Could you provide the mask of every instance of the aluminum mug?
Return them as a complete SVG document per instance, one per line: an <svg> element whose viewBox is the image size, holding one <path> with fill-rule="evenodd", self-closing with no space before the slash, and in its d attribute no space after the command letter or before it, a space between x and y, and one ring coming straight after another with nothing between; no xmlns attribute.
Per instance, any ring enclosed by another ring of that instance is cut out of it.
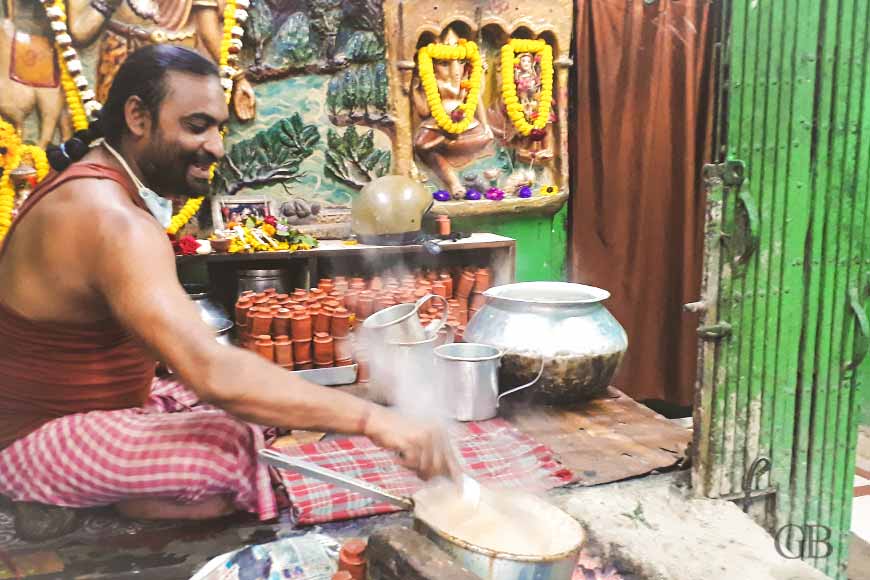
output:
<svg viewBox="0 0 870 580"><path fill-rule="evenodd" d="M497 415L499 402L502 397L530 387L537 383L543 374L544 360L541 361L541 369L533 381L499 394L498 371L504 352L495 347L477 343L455 343L438 346L434 351L437 362L437 369L444 395L455 419L461 421L478 421L490 419Z"/></svg>
<svg viewBox="0 0 870 580"><path fill-rule="evenodd" d="M368 338L382 344L393 343L410 343L423 341L435 335L446 323L448 315L448 306L446 298L436 295L428 294L413 303L400 304L386 308L369 316L361 326ZM445 305L440 319L434 321L424 327L419 318L418 313L423 304L433 299L441 300Z"/></svg>
<svg viewBox="0 0 870 580"><path fill-rule="evenodd" d="M430 379L434 376L435 368L434 350L442 337L436 334L422 341L406 343L388 343L386 360L387 364L375 366L373 384L380 385L382 389L379 398L390 404L399 405L407 409L413 408L434 410L444 408L443 390L431 387Z"/></svg>

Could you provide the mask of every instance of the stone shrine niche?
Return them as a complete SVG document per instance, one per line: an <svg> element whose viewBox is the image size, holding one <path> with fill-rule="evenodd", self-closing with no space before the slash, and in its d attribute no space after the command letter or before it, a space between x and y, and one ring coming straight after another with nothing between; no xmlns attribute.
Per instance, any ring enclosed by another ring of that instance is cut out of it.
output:
<svg viewBox="0 0 870 580"><path fill-rule="evenodd" d="M388 43L392 95L396 117L395 171L408 174L423 182L437 197L433 212L457 216L534 212L552 214L560 209L569 196L567 136L569 55L573 17L573 3L568 0L544 0L533 2L514 0L452 0L436 3L387 0L384 5L388 38L397 40ZM509 62L513 75L504 75L501 63ZM475 97L478 102L472 116L465 118ZM547 96L549 87L548 106L541 107L541 95Z"/></svg>

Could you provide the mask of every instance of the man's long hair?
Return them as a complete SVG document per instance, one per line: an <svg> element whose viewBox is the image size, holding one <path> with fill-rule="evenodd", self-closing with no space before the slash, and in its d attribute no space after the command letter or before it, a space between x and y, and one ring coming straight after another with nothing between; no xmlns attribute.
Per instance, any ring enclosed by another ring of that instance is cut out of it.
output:
<svg viewBox="0 0 870 580"><path fill-rule="evenodd" d="M95 139L102 137L112 146L119 147L121 138L128 130L125 117L125 106L130 97L137 96L150 113L154 123L157 123L160 107L167 93L166 77L171 71L203 76L218 76L218 66L197 52L186 48L169 45L155 45L141 48L130 55L120 67L113 81L107 98L98 117L87 130L77 132L72 138L61 145L49 147L46 152L54 170L61 171L84 156Z"/></svg>

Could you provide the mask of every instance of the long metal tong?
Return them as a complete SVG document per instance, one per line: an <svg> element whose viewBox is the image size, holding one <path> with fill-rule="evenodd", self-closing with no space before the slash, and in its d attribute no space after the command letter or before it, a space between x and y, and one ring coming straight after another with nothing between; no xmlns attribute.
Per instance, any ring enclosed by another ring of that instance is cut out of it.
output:
<svg viewBox="0 0 870 580"><path fill-rule="evenodd" d="M324 468L312 463L288 456L270 449L261 449L259 455L261 460L275 467L289 470L357 492L363 495L389 503L403 509L414 510L414 501L407 497L394 495L378 487L361 480Z"/></svg>

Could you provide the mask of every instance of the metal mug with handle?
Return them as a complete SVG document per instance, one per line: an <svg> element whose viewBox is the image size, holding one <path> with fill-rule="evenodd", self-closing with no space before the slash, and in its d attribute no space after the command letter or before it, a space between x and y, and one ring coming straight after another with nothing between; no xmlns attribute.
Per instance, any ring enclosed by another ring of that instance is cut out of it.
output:
<svg viewBox="0 0 870 580"><path fill-rule="evenodd" d="M498 372L504 352L493 346L475 343L454 343L439 346L434 351L437 358L439 373L445 393L455 419L461 421L478 421L490 419L497 415L499 402L502 397L530 387L537 383L543 374L545 361L541 359L541 367L536 377L530 382L499 394Z"/></svg>
<svg viewBox="0 0 870 580"><path fill-rule="evenodd" d="M412 343L422 341L435 335L446 323L448 315L448 306L447 299L441 296L428 294L413 303L404 303L386 308L373 314L366 319L362 326L367 335L381 343ZM433 321L428 325L424 327L417 315L421 307L433 298L445 303L440 319Z"/></svg>

